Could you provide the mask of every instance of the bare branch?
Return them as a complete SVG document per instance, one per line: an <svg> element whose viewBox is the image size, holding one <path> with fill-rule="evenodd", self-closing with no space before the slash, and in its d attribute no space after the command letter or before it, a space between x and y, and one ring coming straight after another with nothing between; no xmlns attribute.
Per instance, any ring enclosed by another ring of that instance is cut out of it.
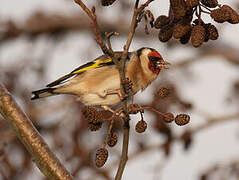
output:
<svg viewBox="0 0 239 180"><path fill-rule="evenodd" d="M115 36L119 36L119 33L117 32L108 32L110 33L106 32L105 31L105 35L107 40L109 50L113 52L112 46L111 45L110 38L114 35Z"/></svg>
<svg viewBox="0 0 239 180"><path fill-rule="evenodd" d="M69 180L73 180L73 177L71 175L59 161L56 156L52 153L47 144L46 144L41 136L35 128L29 119L20 108L16 103L13 98L7 90L0 83L0 113L8 123L14 130L19 138L33 158L33 160L41 171L46 177L50 179Z"/></svg>

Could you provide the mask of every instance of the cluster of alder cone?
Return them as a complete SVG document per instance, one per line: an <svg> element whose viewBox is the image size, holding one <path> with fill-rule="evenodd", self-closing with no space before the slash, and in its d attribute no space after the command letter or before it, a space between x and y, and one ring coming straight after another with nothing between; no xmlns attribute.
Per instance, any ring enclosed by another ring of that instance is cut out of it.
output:
<svg viewBox="0 0 239 180"><path fill-rule="evenodd" d="M205 23L202 19L202 13L210 14L211 17L215 22L220 23L228 22L234 24L239 23L239 16L237 12L227 5L220 5L217 0L170 0L170 7L168 16L164 15L159 16L154 23L154 27L157 29L160 29L158 37L161 42L166 42L172 38L178 39L183 44L188 43L190 39L193 46L198 47L209 40L216 40L218 37L218 33L217 29L213 24L209 23ZM194 14L197 17L194 20Z"/></svg>
<svg viewBox="0 0 239 180"><path fill-rule="evenodd" d="M95 131L99 130L104 122L109 122L109 119L105 119L103 112L94 108L89 106L85 106L82 110L82 113L85 119L86 119L88 123L88 127L90 131ZM105 143L103 147L98 149L96 152L95 163L97 167L101 167L104 165L108 158L108 151L106 147L108 145L109 147L113 147L117 144L118 138L118 137L117 133L112 131L112 129L111 128L106 137ZM141 107L137 104L130 104L128 107L128 113L131 114L135 114L140 113L142 119L138 121L135 127L135 131L139 133L144 133L147 128L147 122L143 119L144 108ZM175 118L172 113L168 112L169 113L164 113L158 112L162 114L162 119L165 123L169 123L174 122L178 125L181 126L187 124L190 120L190 116L186 114L178 114ZM165 98L170 95L170 90L166 88L162 88L157 92L157 96L161 98ZM110 120L111 121L119 121L120 119L116 116L117 117L112 116Z"/></svg>
<svg viewBox="0 0 239 180"><path fill-rule="evenodd" d="M202 19L202 14L209 14L215 22L220 23L228 22L232 24L236 24L239 23L239 14L228 5L222 5L218 3L218 0L170 0L170 4L168 16L164 15L160 15L154 22L154 26L156 29L160 29L158 37L161 42L165 42L169 41L172 37L179 40L181 44L187 44L191 40L192 46L197 47L202 46L203 42L207 42L210 40L217 40L219 35L217 29L213 24L209 23L205 23ZM110 6L117 0L101 0L102 6Z"/></svg>

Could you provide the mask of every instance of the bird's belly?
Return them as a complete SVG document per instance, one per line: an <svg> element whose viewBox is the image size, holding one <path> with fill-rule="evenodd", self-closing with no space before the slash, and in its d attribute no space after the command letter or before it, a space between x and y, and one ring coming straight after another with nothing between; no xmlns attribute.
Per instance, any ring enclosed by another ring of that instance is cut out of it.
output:
<svg viewBox="0 0 239 180"><path fill-rule="evenodd" d="M103 97L97 94L93 93L87 93L89 94L85 94L80 97L80 100L86 105L99 106L97 105L106 106L112 106L118 104L120 101L120 99L118 95L117 94L113 94L107 95Z"/></svg>
<svg viewBox="0 0 239 180"><path fill-rule="evenodd" d="M121 89L120 88L120 82L118 72L117 74L117 70L116 73L113 73L109 76L99 77L104 75L104 73L101 73L97 74L98 80L98 82L96 78L90 78L83 82L88 82L81 87L86 87L80 92L84 92L80 95L80 99L84 104L89 105L93 105L93 106L97 105L108 106L112 106L117 104L120 103L120 99L118 95L116 94L111 94L107 95L108 92Z"/></svg>

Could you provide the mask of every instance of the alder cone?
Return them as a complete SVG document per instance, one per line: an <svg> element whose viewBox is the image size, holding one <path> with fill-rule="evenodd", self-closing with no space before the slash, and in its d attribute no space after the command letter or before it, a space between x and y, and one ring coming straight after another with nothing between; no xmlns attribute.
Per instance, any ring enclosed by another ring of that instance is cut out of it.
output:
<svg viewBox="0 0 239 180"><path fill-rule="evenodd" d="M196 7L199 3L199 0L186 0L186 6L190 8Z"/></svg>
<svg viewBox="0 0 239 180"><path fill-rule="evenodd" d="M191 29L189 32L180 38L180 43L183 44L187 44L189 42L191 35Z"/></svg>
<svg viewBox="0 0 239 180"><path fill-rule="evenodd" d="M101 0L102 7L103 6L108 6L113 4L116 0Z"/></svg>
<svg viewBox="0 0 239 180"><path fill-rule="evenodd" d="M220 8L222 9L230 14L230 17L227 21L232 24L236 24L239 23L239 14L233 9L229 6L228 5L224 5Z"/></svg>
<svg viewBox="0 0 239 180"><path fill-rule="evenodd" d="M136 132L141 133L142 133L146 130L147 126L147 123L143 120L139 120L141 121L138 121L135 127Z"/></svg>
<svg viewBox="0 0 239 180"><path fill-rule="evenodd" d="M178 39L182 37L183 36L188 33L188 31L192 30L191 29L191 25L189 24L184 24L186 25L182 24L176 24L174 27L173 33L173 37L176 39Z"/></svg>
<svg viewBox="0 0 239 180"><path fill-rule="evenodd" d="M182 17L185 17L187 9L186 4L184 0L170 0L171 9L173 13L174 20L177 20L175 21L182 19L184 18Z"/></svg>
<svg viewBox="0 0 239 180"><path fill-rule="evenodd" d="M173 33L173 29L174 25L170 24L164 26L163 27L159 32L158 37L161 42L166 42L172 38Z"/></svg>
<svg viewBox="0 0 239 180"><path fill-rule="evenodd" d="M187 125L185 124L189 123L190 119L190 116L186 114L180 114L176 116L175 119L175 123L180 126Z"/></svg>
<svg viewBox="0 0 239 180"><path fill-rule="evenodd" d="M116 145L118 140L118 136L117 133L113 132L115 133L112 133L107 143L110 147L112 147Z"/></svg>
<svg viewBox="0 0 239 180"><path fill-rule="evenodd" d="M194 47L198 47L203 43L205 39L206 31L204 27L200 25L197 25L192 28L191 37L191 42Z"/></svg>
<svg viewBox="0 0 239 180"><path fill-rule="evenodd" d="M88 122L93 123L97 123L102 121L103 117L102 113L96 109L90 106L85 106L82 110L83 117L84 116L87 120Z"/></svg>
<svg viewBox="0 0 239 180"><path fill-rule="evenodd" d="M160 15L160 17L159 15L155 21L154 26L156 29L160 29L164 26L170 23L169 22L170 20L168 19L170 18L164 15Z"/></svg>
<svg viewBox="0 0 239 180"><path fill-rule="evenodd" d="M105 163L107 161L108 155L108 150L104 148L101 148L97 150L96 154L95 163L97 167L102 167Z"/></svg>
<svg viewBox="0 0 239 180"><path fill-rule="evenodd" d="M162 89L161 87L157 93L157 97L160 98L165 98L169 96L170 94L170 89L163 87Z"/></svg>
<svg viewBox="0 0 239 180"><path fill-rule="evenodd" d="M129 114L137 114L140 110L140 106L137 104L131 104L128 106L128 110Z"/></svg>
<svg viewBox="0 0 239 180"><path fill-rule="evenodd" d="M170 122L174 121L174 115L171 113L165 113L163 118L164 122L168 123L172 123Z"/></svg>
<svg viewBox="0 0 239 180"><path fill-rule="evenodd" d="M201 0L201 3L206 6L210 8L216 8L214 7L218 6L218 1L216 0Z"/></svg>
<svg viewBox="0 0 239 180"><path fill-rule="evenodd" d="M82 110L82 113L85 118L88 122L88 129L91 131L95 131L99 130L102 126L102 122L101 122L103 118L103 117L102 113L94 108L89 106L85 106Z"/></svg>
<svg viewBox="0 0 239 180"><path fill-rule="evenodd" d="M206 33L208 34L208 38L211 40L215 40L218 39L219 34L218 33L217 29L214 25L210 24L209 25L206 30L207 32Z"/></svg>
<svg viewBox="0 0 239 180"><path fill-rule="evenodd" d="M102 123L100 122L96 123L88 123L88 129L91 131L95 131L99 130L102 126Z"/></svg>
<svg viewBox="0 0 239 180"><path fill-rule="evenodd" d="M226 8L216 8L218 9L214 9L213 12L212 10L210 15L213 19L213 20L219 23L222 23L231 19L231 15L230 11Z"/></svg>

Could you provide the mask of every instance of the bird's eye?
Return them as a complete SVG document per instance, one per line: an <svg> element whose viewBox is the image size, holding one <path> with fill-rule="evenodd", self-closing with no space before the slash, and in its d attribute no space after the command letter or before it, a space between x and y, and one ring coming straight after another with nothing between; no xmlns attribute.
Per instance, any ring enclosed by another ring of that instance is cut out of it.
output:
<svg viewBox="0 0 239 180"><path fill-rule="evenodd" d="M157 62L161 60L162 60L162 58L154 56L149 56L149 60L153 62Z"/></svg>

